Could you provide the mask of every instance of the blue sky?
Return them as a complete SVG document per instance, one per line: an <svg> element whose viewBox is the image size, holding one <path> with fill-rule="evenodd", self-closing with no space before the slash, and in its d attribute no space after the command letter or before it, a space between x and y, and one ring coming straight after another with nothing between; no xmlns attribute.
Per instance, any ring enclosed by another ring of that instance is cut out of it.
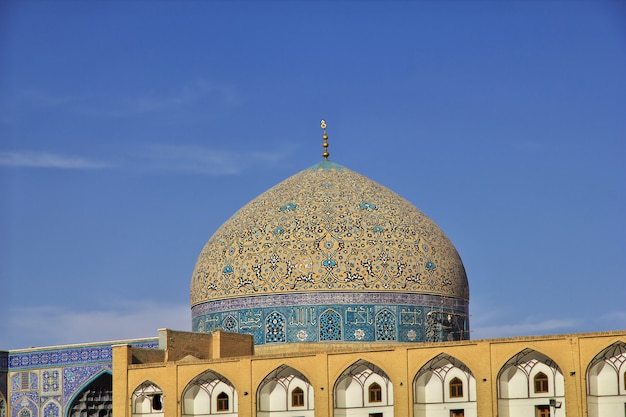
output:
<svg viewBox="0 0 626 417"><path fill-rule="evenodd" d="M331 160L363 174L401 194L433 219L455 243L469 275L472 338L484 338L626 329L626 163L626 6L624 2L495 2L375 2L297 2L138 1L4 1L0 8L0 349L154 336L160 327L190 330L189 286L196 257L212 233L240 207L271 186L321 160L320 118L327 119Z"/></svg>

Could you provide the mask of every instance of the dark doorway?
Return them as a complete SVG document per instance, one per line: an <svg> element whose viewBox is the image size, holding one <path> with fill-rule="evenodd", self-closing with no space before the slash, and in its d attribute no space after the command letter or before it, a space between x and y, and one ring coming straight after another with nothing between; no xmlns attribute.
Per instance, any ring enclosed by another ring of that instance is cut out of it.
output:
<svg viewBox="0 0 626 417"><path fill-rule="evenodd" d="M80 392L73 401L69 409L69 417L112 417L112 378L111 374L105 373L95 379Z"/></svg>

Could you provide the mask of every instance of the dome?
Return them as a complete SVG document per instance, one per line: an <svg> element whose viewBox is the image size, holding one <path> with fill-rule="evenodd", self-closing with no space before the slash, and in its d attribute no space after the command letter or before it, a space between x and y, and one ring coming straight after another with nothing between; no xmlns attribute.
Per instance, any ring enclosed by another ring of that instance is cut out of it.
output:
<svg viewBox="0 0 626 417"><path fill-rule="evenodd" d="M413 205L387 188L341 165L325 160L276 185L247 204L219 228L206 244L197 261L191 285L192 326L194 331L207 332L217 328L254 335L256 344L334 340L349 341L422 341L441 338L446 327L446 339L466 339L468 331L467 313L469 292L465 269L454 246L437 225Z"/></svg>

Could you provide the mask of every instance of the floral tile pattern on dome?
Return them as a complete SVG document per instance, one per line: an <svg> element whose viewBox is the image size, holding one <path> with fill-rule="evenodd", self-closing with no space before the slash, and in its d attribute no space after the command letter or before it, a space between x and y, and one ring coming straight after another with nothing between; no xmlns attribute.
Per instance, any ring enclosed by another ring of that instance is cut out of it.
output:
<svg viewBox="0 0 626 417"><path fill-rule="evenodd" d="M468 298L467 280L462 263L453 245L435 224L410 203L388 189L350 170L325 161L282 182L244 206L211 237L198 259L191 285L191 305L225 297L284 292L292 290L320 291L374 289L388 291L418 292Z"/></svg>

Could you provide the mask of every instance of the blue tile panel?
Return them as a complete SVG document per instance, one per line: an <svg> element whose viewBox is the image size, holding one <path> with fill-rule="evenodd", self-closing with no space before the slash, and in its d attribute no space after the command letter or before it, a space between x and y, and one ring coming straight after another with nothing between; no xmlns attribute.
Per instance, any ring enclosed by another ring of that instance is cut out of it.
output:
<svg viewBox="0 0 626 417"><path fill-rule="evenodd" d="M441 295L339 292L335 293L313 293L283 294L227 299L201 304L192 308L192 330L200 332L210 332L216 329L253 335L255 344L291 343L329 341L360 342L392 341L417 342L467 339L469 334L467 315L468 307L466 300L454 298L442 299Z"/></svg>
<svg viewBox="0 0 626 417"><path fill-rule="evenodd" d="M152 348L158 348L158 338L136 341L124 341L84 345L61 346L42 349L27 349L15 351L9 351L7 356L9 393L8 400L11 406L11 417L63 417L71 403L89 383L103 373L112 373L112 344L126 343L135 347Z"/></svg>
<svg viewBox="0 0 626 417"><path fill-rule="evenodd" d="M80 364L99 363L103 362L110 363L112 359L112 344L127 343L122 341L114 343L91 345L64 347L54 347L47 349L16 351L9 352L8 364L9 366L9 371L14 371L35 368L57 367L69 364ZM127 342L135 347L158 348L158 339L136 342Z"/></svg>

